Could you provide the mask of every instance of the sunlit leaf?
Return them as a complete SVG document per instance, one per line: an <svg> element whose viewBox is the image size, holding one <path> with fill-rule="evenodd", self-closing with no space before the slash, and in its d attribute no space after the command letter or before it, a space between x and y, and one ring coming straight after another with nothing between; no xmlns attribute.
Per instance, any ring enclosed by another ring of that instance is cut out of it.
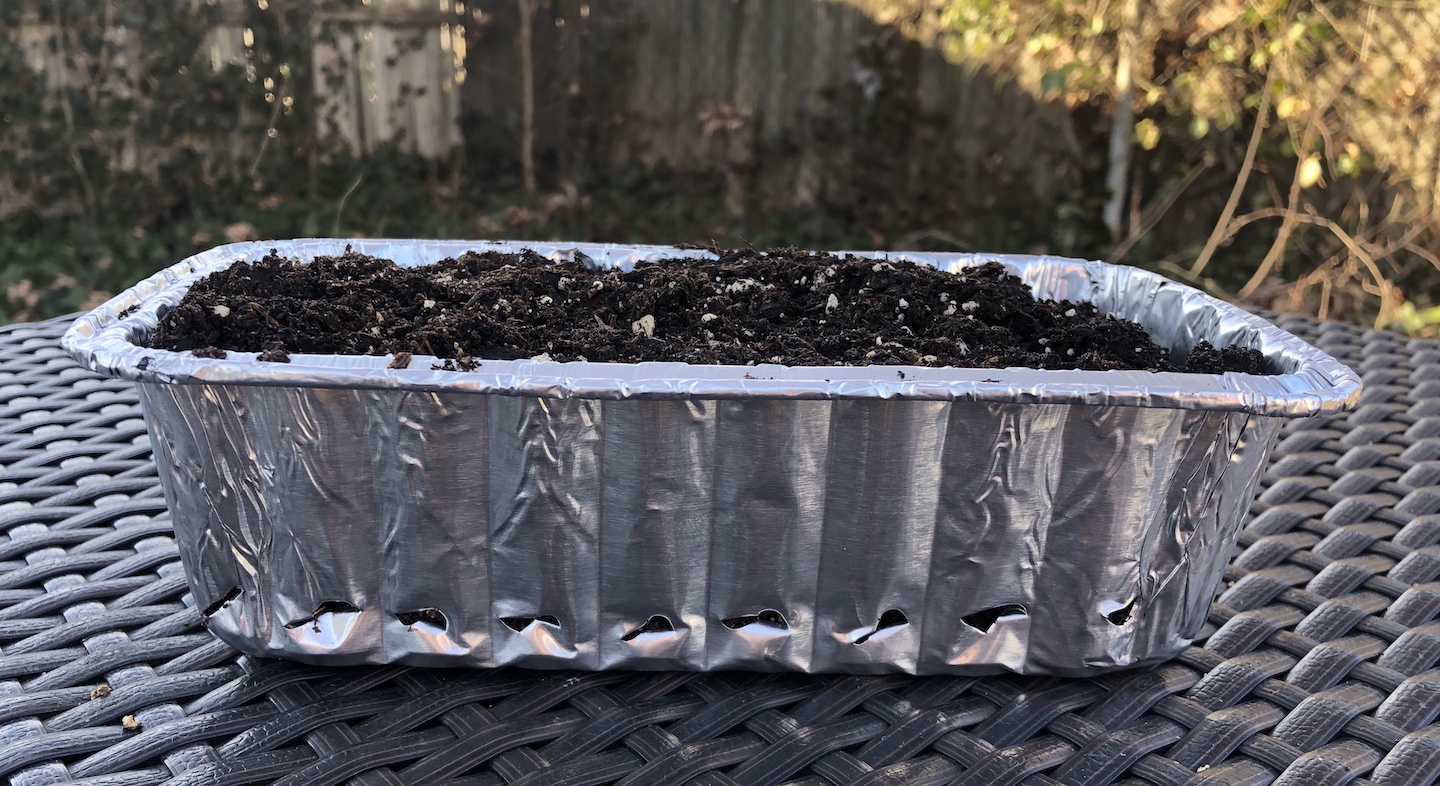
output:
<svg viewBox="0 0 1440 786"><path fill-rule="evenodd" d="M1297 176L1302 187L1307 188L1314 186L1319 182L1322 172L1322 168L1318 155L1312 154L1302 162L1297 171Z"/></svg>
<svg viewBox="0 0 1440 786"><path fill-rule="evenodd" d="M1161 133L1158 125L1154 120L1146 118L1135 124L1135 136L1141 147L1147 150L1152 150L1159 144Z"/></svg>
<svg viewBox="0 0 1440 786"><path fill-rule="evenodd" d="M1433 306L1422 309L1418 308L1413 301L1405 300L1396 310L1390 324L1394 327L1398 327L1410 335L1421 335L1425 336L1434 335L1440 325L1440 306Z"/></svg>

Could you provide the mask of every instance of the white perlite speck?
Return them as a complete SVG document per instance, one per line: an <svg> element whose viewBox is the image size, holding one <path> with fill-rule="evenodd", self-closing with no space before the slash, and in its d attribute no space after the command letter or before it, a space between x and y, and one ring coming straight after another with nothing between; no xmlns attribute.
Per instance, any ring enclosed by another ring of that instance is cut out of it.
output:
<svg viewBox="0 0 1440 786"><path fill-rule="evenodd" d="M903 310L908 308L909 303L906 299L902 298L898 300L898 307Z"/></svg>
<svg viewBox="0 0 1440 786"><path fill-rule="evenodd" d="M554 360L549 353L541 353L541 354L531 357L530 360L536 362L551 362Z"/></svg>
<svg viewBox="0 0 1440 786"><path fill-rule="evenodd" d="M427 299L423 301L422 308L427 309L434 308L437 302L431 299Z"/></svg>
<svg viewBox="0 0 1440 786"><path fill-rule="evenodd" d="M700 320L702 324L718 319L718 315L711 313L706 313L701 316Z"/></svg>
<svg viewBox="0 0 1440 786"><path fill-rule="evenodd" d="M827 313L836 309L841 305L836 294L832 293L827 297L826 310Z"/></svg>
<svg viewBox="0 0 1440 786"><path fill-rule="evenodd" d="M553 297L546 295L539 298L539 303L543 305L549 305L553 303ZM429 303L434 301L426 301Z"/></svg>
<svg viewBox="0 0 1440 786"><path fill-rule="evenodd" d="M967 301L961 304L961 309L968 313L971 313L975 311L979 308L979 302L971 300L973 301Z"/></svg>
<svg viewBox="0 0 1440 786"><path fill-rule="evenodd" d="M632 323L632 332L637 335L642 333L648 337L653 337L656 324L655 318L651 314L646 314L639 319Z"/></svg>
<svg viewBox="0 0 1440 786"><path fill-rule="evenodd" d="M217 305L212 308L212 311L215 315L223 318L228 316L232 311L225 305Z"/></svg>
<svg viewBox="0 0 1440 786"><path fill-rule="evenodd" d="M1064 312L1064 316L1069 317L1075 317L1077 314L1077 310L1073 308L1069 308Z"/></svg>

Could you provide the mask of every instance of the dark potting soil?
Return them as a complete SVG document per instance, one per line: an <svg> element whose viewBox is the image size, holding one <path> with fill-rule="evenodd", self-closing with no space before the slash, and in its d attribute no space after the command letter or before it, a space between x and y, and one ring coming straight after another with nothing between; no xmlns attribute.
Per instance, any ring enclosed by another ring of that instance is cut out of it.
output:
<svg viewBox="0 0 1440 786"><path fill-rule="evenodd" d="M275 255L218 271L193 285L178 306L165 314L153 336L154 347L214 357L228 350L263 353L259 359L284 363L290 353L395 355L390 367L407 367L412 354L443 358L443 368L472 371L482 360L531 358L609 362L682 361L695 364L900 365L968 367L1269 373L1265 358L1256 350L1200 344L1179 364L1138 324L1101 313L1089 303L1035 299L1027 286L995 262L951 274L928 266L783 249L729 251L716 260L641 263L629 272L551 261L534 254L474 253L413 269L353 252L302 263Z"/></svg>

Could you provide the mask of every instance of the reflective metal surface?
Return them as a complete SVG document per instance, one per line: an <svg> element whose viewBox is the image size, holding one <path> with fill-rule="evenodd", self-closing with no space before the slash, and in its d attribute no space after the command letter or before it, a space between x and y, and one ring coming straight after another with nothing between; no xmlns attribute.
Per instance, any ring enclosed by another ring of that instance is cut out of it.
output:
<svg viewBox="0 0 1440 786"><path fill-rule="evenodd" d="M78 321L63 339L68 351L95 370L137 380L191 585L214 633L248 652L322 662L662 669L789 669L860 672L1081 674L1170 657L1198 631L1281 419L1352 407L1360 393L1357 375L1311 346L1245 312L1143 271L1065 259L891 253L949 269L998 258L1043 296L1084 300L1144 324L1161 343L1182 354L1199 339L1261 348L1285 373L1271 376L978 369L748 367L487 361L473 373L431 371L421 356L406 370L388 370L386 358L293 355L291 364L260 363L245 352L214 361L142 346L151 328L197 276L271 250L303 257L355 249L416 265L475 249L527 247L557 258L579 253L601 265L706 253L653 247L365 240L243 244L207 251L140 284Z"/></svg>

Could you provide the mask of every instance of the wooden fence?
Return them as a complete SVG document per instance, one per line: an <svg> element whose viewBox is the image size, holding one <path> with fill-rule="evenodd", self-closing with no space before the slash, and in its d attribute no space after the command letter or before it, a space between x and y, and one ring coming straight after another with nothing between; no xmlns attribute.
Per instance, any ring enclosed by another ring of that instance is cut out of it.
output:
<svg viewBox="0 0 1440 786"><path fill-rule="evenodd" d="M1013 80L951 63L937 50L913 40L871 10L889 4L850 0L552 0L543 4L534 22L535 148L538 156L559 161L561 170L588 171L619 163L663 164L678 170L774 166L776 149L815 136L840 108L875 99L883 81L888 98L913 102L919 110L945 119L939 144L948 145L978 172L1001 160L1018 188L1050 197L1067 171L1055 161L1073 161L1080 153L1065 107L1040 102ZM483 0L471 4L482 16L466 24L469 43L463 102L472 121L465 134L490 135L503 144L523 134L519 72L521 15L516 0ZM789 199L803 203L814 198L826 168L839 162L822 160L811 149L790 150L771 184L789 189ZM914 177L926 176L911 146L937 144L936 138L894 139L896 167L915 167Z"/></svg>
<svg viewBox="0 0 1440 786"><path fill-rule="evenodd" d="M527 130L522 111L528 91L534 111L529 133L534 156L566 165L643 163L685 168L744 167L764 148L813 131L839 93L874 97L881 75L856 57L867 46L887 45L905 56L885 89L906 94L924 110L953 118L948 140L964 156L1014 159L1016 174L1040 193L1049 193L1057 170L1049 161L1078 154L1064 108L1043 105L1017 86L998 86L994 75L956 67L934 50L912 43L895 48L896 29L872 19L867 0L366 0L347 10L316 10L312 21L315 112L320 140L366 155L388 141L426 157L443 158L469 139L495 155L521 155ZM225 21L211 32L196 59L217 71L228 65L244 67L255 39L245 24L246 12L293 0L190 0L220 3ZM53 81L67 78L52 47L53 27L33 21L22 34L33 66ZM824 161L803 157L786 177L800 200L812 199ZM523 84L521 6L534 3L529 38L534 67L531 89ZM122 169L137 166L147 158L138 139L122 158ZM276 86L273 101L292 100Z"/></svg>
<svg viewBox="0 0 1440 786"><path fill-rule="evenodd" d="M318 102L315 113L322 138L328 136L364 156L385 142L398 141L403 149L433 158L443 156L462 142L459 123L460 88L465 78L464 4L448 0L368 0L356 10L316 10L312 21L314 93ZM245 65L245 50L253 44L252 34L240 21L239 4L256 0L224 0L227 21L211 33L205 56L217 71L223 64Z"/></svg>
<svg viewBox="0 0 1440 786"><path fill-rule="evenodd" d="M1056 194L1084 162L1067 108L1037 98L1017 81L979 67L957 66L933 48L910 40L881 10L897 5L873 0L362 0L346 10L316 10L312 25L317 131L320 139L366 155L388 141L429 158L443 158L464 144L498 155L532 154L564 171L623 163L664 164L678 169L750 166L761 151L812 135L829 120L839 96L873 98L883 73L885 93L944 119L941 135L897 141L896 166L921 166L904 146L945 144L993 186L997 179L1045 199ZM1424 198L1440 191L1440 144L1435 133L1440 89L1411 87L1410 110L1351 111L1357 136L1410 179ZM217 69L226 64L244 65L252 34L243 24L246 9L302 0L190 0L221 4L226 21L212 31L198 59ZM1435 46L1416 30L1440 36L1440 4L1383 12L1375 50L1404 53ZM68 78L50 42L55 31L42 22L29 22L18 33L32 66L57 85ZM797 152L781 177L800 202L814 198L820 176L832 163ZM148 158L142 140L133 140L119 162L122 168L139 167ZM1396 78L1401 57L1363 77L1370 82ZM534 69L528 89L521 68L527 40ZM882 69L860 55L869 50L886 59ZM526 34L521 11L533 7ZM955 188L981 187L978 181L954 183ZM525 123L526 94L534 111Z"/></svg>

